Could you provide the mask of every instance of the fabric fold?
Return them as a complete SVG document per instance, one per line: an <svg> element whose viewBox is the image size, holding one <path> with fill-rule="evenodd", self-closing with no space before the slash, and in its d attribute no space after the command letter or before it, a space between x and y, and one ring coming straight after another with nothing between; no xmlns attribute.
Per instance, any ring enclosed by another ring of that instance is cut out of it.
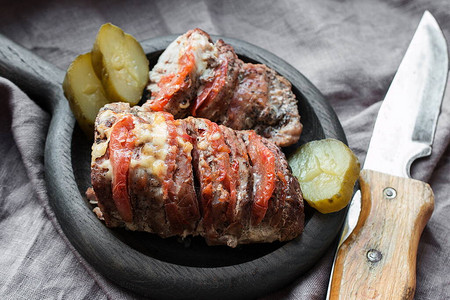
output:
<svg viewBox="0 0 450 300"><path fill-rule="evenodd" d="M379 107L424 10L430 10L442 27L445 35L450 36L450 8L447 0L423 0L387 2L383 1L255 1L229 2L196 0L188 3L177 0L122 3L118 1L92 3L86 0L76 2L64 0L37 5L30 1L4 3L0 16L0 32L61 68L66 68L76 55L90 51L96 32L102 23L112 22L142 40L162 35L179 33L198 27L215 34L244 40L270 51L290 63L316 85L336 111L345 131L349 144L360 160L364 161ZM101 275L80 256L65 236L49 204L45 181L44 158L45 139L51 117L8 80L0 78L0 205L0 299L38 299L51 298L74 299L139 299L139 296L112 283ZM444 299L450 297L450 238L450 196L450 92L448 83L438 123L432 156L418 160L411 168L412 177L431 183L435 196L435 210L422 235L418 249L416 299ZM280 290L264 297L264 299L321 299L325 297L334 251L331 247L313 268Z"/></svg>

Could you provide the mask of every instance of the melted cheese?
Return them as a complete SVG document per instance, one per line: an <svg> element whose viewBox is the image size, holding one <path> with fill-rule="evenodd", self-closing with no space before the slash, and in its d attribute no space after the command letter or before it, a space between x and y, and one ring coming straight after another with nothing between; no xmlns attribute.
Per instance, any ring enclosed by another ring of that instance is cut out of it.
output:
<svg viewBox="0 0 450 300"><path fill-rule="evenodd" d="M148 172L160 178L164 177L167 171L167 167L165 163L166 157L169 152L167 124L163 115L155 112L154 118L150 124L144 123L134 124L136 125L133 131L137 138L136 143L137 146L142 145L139 155L131 159L130 168L143 168Z"/></svg>
<svg viewBox="0 0 450 300"><path fill-rule="evenodd" d="M109 109L102 111L98 116L97 122L100 126L105 123L110 119L118 115L117 114L117 113Z"/></svg>
<svg viewBox="0 0 450 300"><path fill-rule="evenodd" d="M197 143L197 148L200 150L204 151L208 149L208 142L204 140L201 140L201 141Z"/></svg>
<svg viewBox="0 0 450 300"><path fill-rule="evenodd" d="M105 178L112 180L112 166L110 160L108 159L109 160L105 160L100 164L99 165L100 168L105 169L107 170L105 174Z"/></svg>
<svg viewBox="0 0 450 300"><path fill-rule="evenodd" d="M99 144L95 143L92 146L92 156L91 154L92 159L91 163L93 163L97 160L96 159L101 157L105 154L109 144L109 138L108 140L100 143Z"/></svg>
<svg viewBox="0 0 450 300"><path fill-rule="evenodd" d="M209 41L205 35L200 34L196 32L191 36L191 40L193 45L193 51L195 56L195 60L196 72L197 76L202 76L207 69L211 60L216 60L218 56L218 52L216 47L211 43ZM212 75L208 73L204 75L208 77Z"/></svg>
<svg viewBox="0 0 450 300"><path fill-rule="evenodd" d="M99 134L99 138L107 140L99 143L94 143L92 147L91 158L91 163L95 163L96 160L101 157L105 154L109 144L109 141L112 128L105 125L113 118L120 118L120 116L124 114L118 114L113 111L108 109L101 112L98 115L96 123L97 123L96 129Z"/></svg>
<svg viewBox="0 0 450 300"><path fill-rule="evenodd" d="M179 60L184 54L190 45L194 55L195 65L192 76L197 78L201 77L202 80L210 80L214 75L214 66L210 66L211 62L217 61L218 57L218 51L214 44L210 42L207 36L198 32L193 32L188 39L186 35L180 36L167 47L158 60L158 62L149 73L150 83L147 88L153 92L158 92L159 88L157 84L161 79L164 76L168 74L176 74L179 69ZM189 103L185 104L180 108L185 108L189 106Z"/></svg>
<svg viewBox="0 0 450 300"><path fill-rule="evenodd" d="M189 142L184 140L184 139L178 136L177 139L178 144L188 156L191 156L191 152L193 148L193 147L192 143Z"/></svg>
<svg viewBox="0 0 450 300"><path fill-rule="evenodd" d="M215 132L211 137L212 140L219 140L221 138L221 134L219 132Z"/></svg>

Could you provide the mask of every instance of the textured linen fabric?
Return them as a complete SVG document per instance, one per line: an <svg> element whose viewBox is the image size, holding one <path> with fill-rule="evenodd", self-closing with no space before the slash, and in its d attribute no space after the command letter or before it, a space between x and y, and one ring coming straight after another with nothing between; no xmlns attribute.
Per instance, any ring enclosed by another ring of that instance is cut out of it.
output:
<svg viewBox="0 0 450 300"><path fill-rule="evenodd" d="M378 1L372 0L350 1L96 1L0 1L0 33L11 39L62 69L66 69L75 56L90 50L99 26L107 21L117 25L140 40L168 34L181 33L198 26L209 33L241 39L259 46L281 57L309 78L327 98L337 113L346 133L350 146L362 162L365 158L375 119L382 100L424 11L429 10L437 19L446 36L450 38L450 1ZM62 232L49 205L44 180L43 154L47 128L51 117L8 80L0 78L0 229L0 299L134 299L139 297L113 284L92 269L74 249ZM450 94L447 90L439 119L432 156L414 163L412 170L413 177L430 183L435 194L435 210L420 240L417 261L417 278L416 299L450 299L450 185ZM312 269L282 289L264 297L268 299L323 299L326 292L333 252L331 247Z"/></svg>

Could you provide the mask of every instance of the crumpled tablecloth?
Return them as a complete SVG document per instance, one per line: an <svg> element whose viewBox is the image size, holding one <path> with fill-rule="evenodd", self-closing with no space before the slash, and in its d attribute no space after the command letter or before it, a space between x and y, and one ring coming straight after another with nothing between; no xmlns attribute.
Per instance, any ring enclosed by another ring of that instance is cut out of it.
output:
<svg viewBox="0 0 450 300"><path fill-rule="evenodd" d="M344 128L349 144L360 160L364 161L376 115L384 95L424 11L428 10L437 18L446 36L450 38L450 4L449 0L383 1L366 0L360 1L148 1L66 1L0 1L0 29L1 33L63 69L79 54L90 50L98 28L103 23L112 22L141 40L162 35L185 32L189 28L199 27L210 33L242 39L273 52L297 68L319 88L335 109ZM72 247L63 234L48 203L44 180L43 156L46 133L51 116L8 80L0 78L0 226L0 299L134 299L138 296L109 282L89 266ZM415 163L412 170L413 177L430 183L435 193L435 210L423 233L418 250L416 299L450 299L450 151L448 147L450 139L450 95L448 91L442 106L432 156ZM326 255L307 273L279 291L264 298L270 299L323 299L326 292L333 252L331 247Z"/></svg>

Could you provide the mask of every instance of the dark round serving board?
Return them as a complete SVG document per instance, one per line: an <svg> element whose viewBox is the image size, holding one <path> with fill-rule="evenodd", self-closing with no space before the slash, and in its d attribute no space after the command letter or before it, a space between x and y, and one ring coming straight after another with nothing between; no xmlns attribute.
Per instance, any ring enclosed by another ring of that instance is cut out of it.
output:
<svg viewBox="0 0 450 300"><path fill-rule="evenodd" d="M152 234L126 231L121 229L108 229L92 212L92 208L83 194L90 183L90 148L92 142L86 139L77 125L62 92L62 81L65 73L4 37L0 35L0 75L12 80L40 105L53 114L46 143L45 156L45 174L51 205L64 232L75 248L95 269L114 282L139 294L156 298L229 299L257 297L278 289L292 281L312 267L332 243L341 227L347 210L325 215L318 213L306 206L307 221L303 234L295 240L285 243L243 245L233 249L223 246L207 246L201 238L189 238L183 241L176 238L162 239ZM224 38L227 43L231 44L243 61L263 63L274 69L289 80L297 97L304 130L299 143L283 150L288 154L302 143L323 138L336 138L346 142L344 133L335 113L318 90L299 72L280 58L260 48L239 40ZM144 41L142 45L152 66L160 54L176 36L167 36Z"/></svg>

